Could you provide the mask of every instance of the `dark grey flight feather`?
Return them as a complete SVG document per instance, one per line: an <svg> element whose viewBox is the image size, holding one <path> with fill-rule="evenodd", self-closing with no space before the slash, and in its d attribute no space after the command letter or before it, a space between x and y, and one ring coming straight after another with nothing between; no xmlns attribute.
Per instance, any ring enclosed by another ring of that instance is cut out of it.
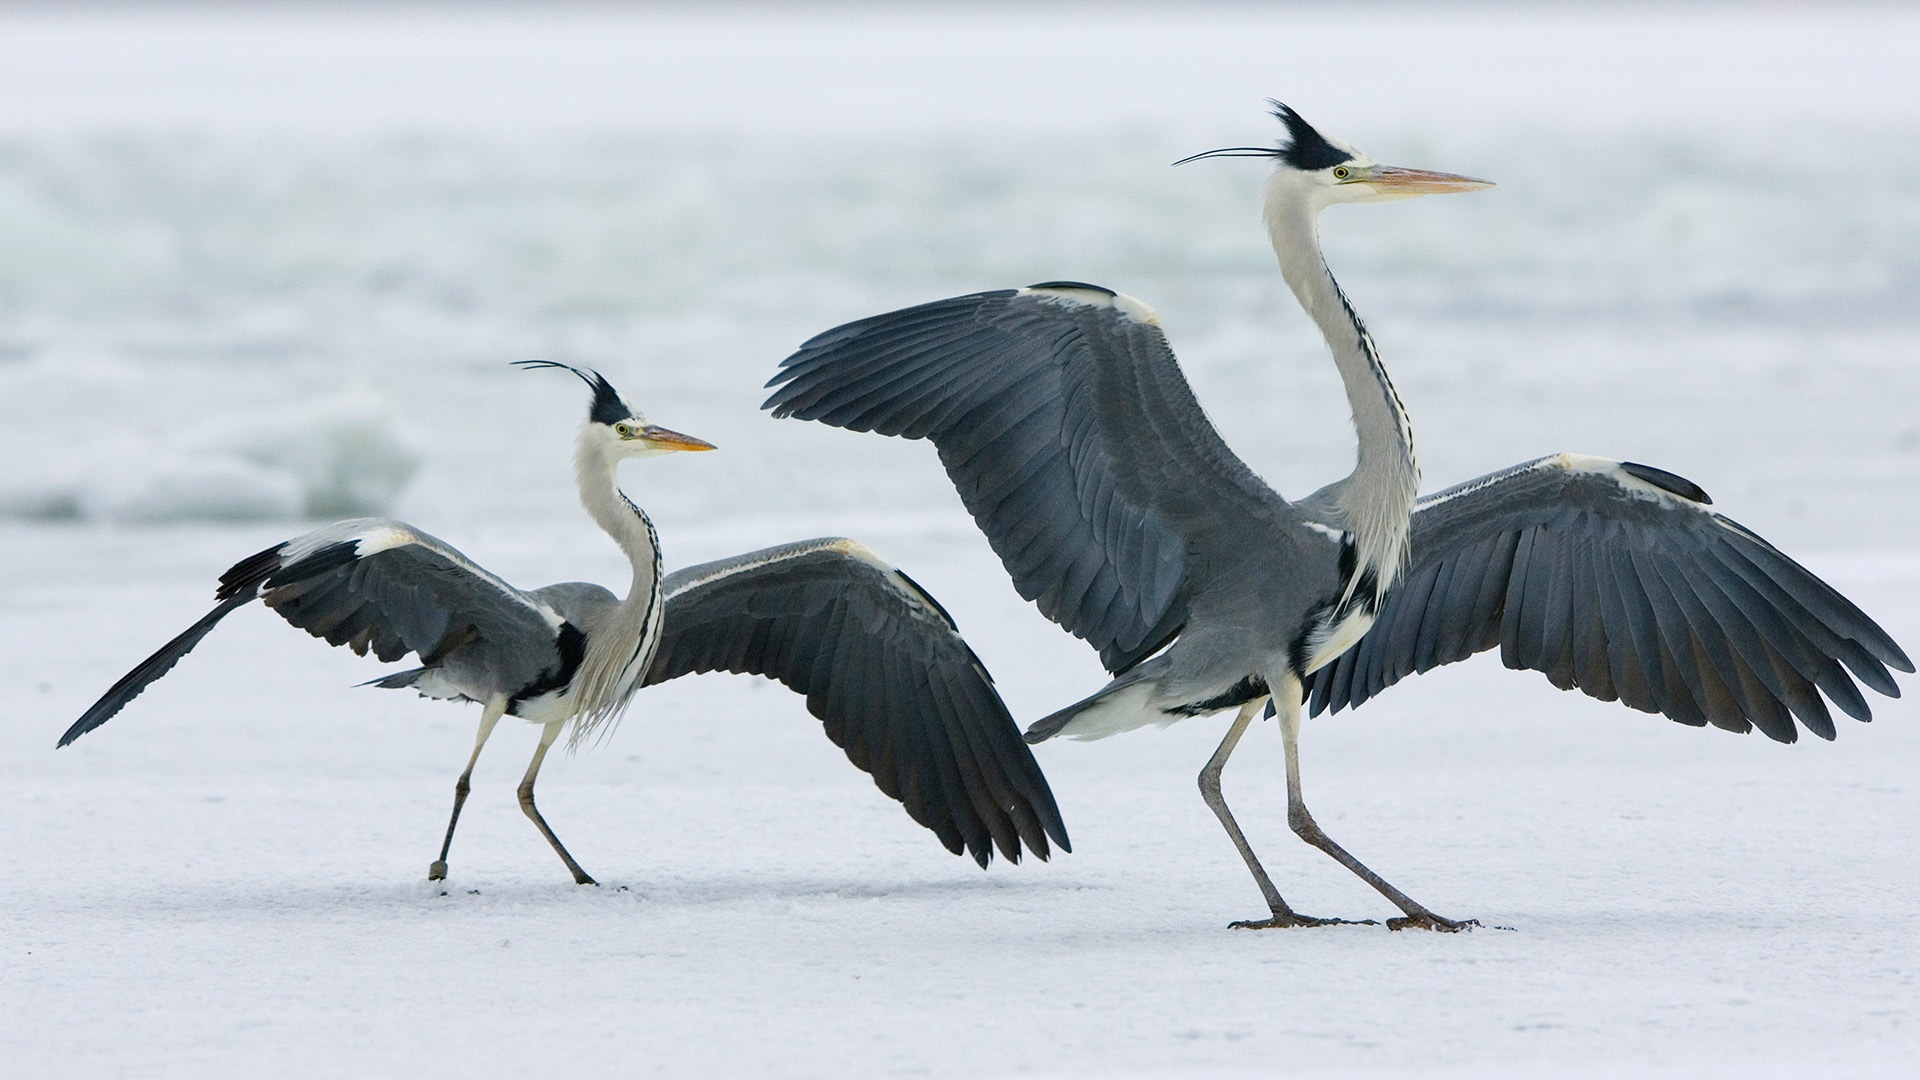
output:
<svg viewBox="0 0 1920 1080"><path fill-rule="evenodd" d="M122 677L60 737L57 746L63 747L106 722L149 685L169 671L190 651L228 614L254 599L253 595L222 599L211 612L158 650Z"/></svg>
<svg viewBox="0 0 1920 1080"><path fill-rule="evenodd" d="M1091 299L1081 303L1054 293L1002 290L943 300L854 322L816 336L783 362L765 406L775 413L856 430L931 440L966 506L1009 571L1016 588L1048 617L1095 647L1109 671L1123 672L1159 649L1186 624L1192 594L1186 566L1191 552L1210 549L1209 538L1248 515L1268 514L1275 497L1220 440L1191 392L1158 325L1119 310L1113 291L1076 282L1035 286Z"/></svg>
<svg viewBox="0 0 1920 1080"><path fill-rule="evenodd" d="M765 675L806 696L808 707L852 762L956 854L966 851L984 868L995 846L1011 861L1019 861L1022 843L1043 860L1050 854L1049 838L1064 850L1072 850L1051 791L984 668L934 599L851 540L829 538L785 545L679 570L666 578L662 639L645 682L650 685L695 672L724 671Z"/></svg>
<svg viewBox="0 0 1920 1080"><path fill-rule="evenodd" d="M1796 741L1798 725L1827 740L1836 735L1827 700L1862 722L1872 714L1854 679L1891 698L1900 694L1888 668L1911 673L1915 666L1883 629L1837 591L1751 531L1706 508L1706 493L1688 480L1649 466L1549 456L1422 498L1412 522L1412 565L1361 642L1306 680L1312 714L1359 705L1401 679L1497 646L1507 667L1540 670L1556 685L1698 726L1760 731L1780 742ZM1659 493L1631 487L1631 479L1652 485Z"/></svg>

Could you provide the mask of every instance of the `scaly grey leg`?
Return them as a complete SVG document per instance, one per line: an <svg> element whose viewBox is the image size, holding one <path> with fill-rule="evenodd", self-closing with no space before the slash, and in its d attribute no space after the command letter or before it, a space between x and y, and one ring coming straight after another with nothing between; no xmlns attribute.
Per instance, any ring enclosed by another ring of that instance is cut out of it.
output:
<svg viewBox="0 0 1920 1080"><path fill-rule="evenodd" d="M481 751L505 710L509 699L503 695L485 705L476 736L475 745L465 769L456 782L454 803L439 858L430 865L429 880L445 880L448 871L447 860L451 843L463 805L470 791L470 777Z"/></svg>
<svg viewBox="0 0 1920 1080"><path fill-rule="evenodd" d="M1226 803L1221 789L1221 776L1227 761L1251 721L1267 700L1263 698L1243 705L1217 750L1199 775L1198 782L1203 798L1226 830L1254 878L1270 909L1271 919L1239 921L1230 924L1234 928L1275 928L1316 926L1347 923L1352 921L1304 916L1292 910L1279 893L1250 847Z"/></svg>
<svg viewBox="0 0 1920 1080"><path fill-rule="evenodd" d="M551 844L572 874L577 884L594 885L599 884L580 867L548 825L535 806L533 794L534 783L545 756L564 724L564 720L546 724L538 746L518 790L518 797L522 809Z"/></svg>
<svg viewBox="0 0 1920 1080"><path fill-rule="evenodd" d="M1477 920L1455 921L1438 916L1374 873L1325 834L1309 814L1302 797L1298 755L1298 738L1301 712L1302 690L1298 678L1288 672L1274 687L1274 696L1284 742L1290 828L1305 841L1332 857L1377 890L1405 913L1403 917L1389 920L1387 925L1394 930L1417 928L1446 932L1453 932L1480 925Z"/></svg>

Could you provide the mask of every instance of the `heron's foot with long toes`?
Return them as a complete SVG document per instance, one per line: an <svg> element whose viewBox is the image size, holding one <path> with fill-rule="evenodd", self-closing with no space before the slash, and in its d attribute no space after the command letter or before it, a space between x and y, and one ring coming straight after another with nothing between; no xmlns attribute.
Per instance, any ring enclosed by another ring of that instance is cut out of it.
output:
<svg viewBox="0 0 1920 1080"><path fill-rule="evenodd" d="M1353 920L1337 918L1324 918L1301 915L1297 913L1289 912L1275 914L1267 919L1235 921L1229 924L1229 928L1250 930L1269 929L1302 928L1336 925L1378 925L1377 919Z"/></svg>
<svg viewBox="0 0 1920 1080"><path fill-rule="evenodd" d="M1415 929L1449 933L1453 933L1480 927L1481 923L1475 919L1455 921L1428 912L1423 914L1399 917L1388 920L1387 925L1389 929L1395 931Z"/></svg>
<svg viewBox="0 0 1920 1080"><path fill-rule="evenodd" d="M448 872L448 867L446 862L442 860L436 860L430 866L427 880L434 881L446 880Z"/></svg>

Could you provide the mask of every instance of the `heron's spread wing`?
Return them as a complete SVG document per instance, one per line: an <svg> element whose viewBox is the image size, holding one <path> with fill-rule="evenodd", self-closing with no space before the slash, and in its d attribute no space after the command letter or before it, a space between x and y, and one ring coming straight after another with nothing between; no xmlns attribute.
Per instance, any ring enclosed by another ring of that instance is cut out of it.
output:
<svg viewBox="0 0 1920 1080"><path fill-rule="evenodd" d="M395 520L359 519L328 526L239 563L221 579L222 595L253 589L287 621L330 643L392 662L411 651L430 667L460 649L462 669L483 673L495 692L522 693L557 677L563 619L549 607L485 570L445 543Z"/></svg>
<svg viewBox="0 0 1920 1080"><path fill-rule="evenodd" d="M1708 508L1705 493L1685 479L1642 465L1563 454L1524 464L1422 499L1412 521L1413 564L1361 642L1309 679L1312 712L1357 705L1401 679L1497 646L1507 667L1540 670L1556 685L1688 723L1743 732L1755 727L1782 743L1796 740L1795 716L1812 733L1831 740L1836 730L1822 695L1863 722L1871 713L1854 679L1885 695L1899 696L1889 668L1912 672L1913 664L1885 632L1845 597L1758 536Z"/></svg>
<svg viewBox="0 0 1920 1080"><path fill-rule="evenodd" d="M1065 850L1070 846L1050 789L985 670L932 597L855 541L829 538L776 547L678 571L667 578L663 637L646 681L650 685L693 672L726 671L766 675L805 695L809 709L853 762L957 855L965 848L984 867L996 843L1007 858L1018 861L1021 842L1045 859L1049 836Z"/></svg>
<svg viewBox="0 0 1920 1080"><path fill-rule="evenodd" d="M1187 386L1152 312L1138 301L1092 285L1054 284L957 297L851 323L811 339L783 363L766 406L776 414L934 442L959 494L1024 595L1048 617L1096 647L1109 670L1123 671L1156 650L1186 622L1186 551L1210 509L1266 491L1220 440Z"/></svg>
<svg viewBox="0 0 1920 1080"><path fill-rule="evenodd" d="M231 567L220 579L217 608L124 677L63 735L61 746L106 721L193 648L227 614L258 596L294 625L331 643L390 662L412 652L430 668L458 650L463 676L480 675L492 692L535 693L564 684L568 658L577 663L579 649L561 647L570 640L565 622L548 607L481 568L441 541L390 519L358 519L332 524L254 555Z"/></svg>

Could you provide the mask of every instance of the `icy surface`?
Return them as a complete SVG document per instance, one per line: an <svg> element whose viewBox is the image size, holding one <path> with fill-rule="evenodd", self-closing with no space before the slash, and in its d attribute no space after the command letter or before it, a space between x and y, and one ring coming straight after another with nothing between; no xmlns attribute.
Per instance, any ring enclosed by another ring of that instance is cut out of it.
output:
<svg viewBox="0 0 1920 1080"><path fill-rule="evenodd" d="M505 367L533 355L599 366L653 418L723 449L629 466L626 489L654 513L674 565L828 532L861 536L948 606L1024 720L1099 686L1098 664L1017 598L924 447L765 418L760 384L799 340L842 320L959 291L1076 277L1137 294L1160 310L1202 399L1233 445L1283 492L1310 491L1352 462L1339 381L1279 281L1257 222L1258 162L1164 163L1201 149L1270 139L1259 99L1275 94L1381 160L1491 177L1490 193L1329 213L1328 258L1373 328L1418 426L1429 490L1555 449L1623 456L1680 472L1858 600L1912 651L1920 641L1920 97L1913 94L1920 16L1905 8L1584 9L1323 7L953 9L913 5L796 16L774 9L520 12L0 11L0 687L0 1059L9 1075L845 1075L1627 1077L1911 1076L1920 1067L1919 732L1906 702L1875 700L1876 723L1791 747L1682 726L1564 693L1484 658L1410 681L1358 712L1307 724L1306 792L1327 830L1424 903L1490 928L1450 938L1355 927L1300 933L1230 932L1260 901L1192 784L1225 718L1040 751L1076 844L1071 856L982 872L946 854L825 741L797 698L768 682L707 676L648 691L606 747L548 763L541 805L603 889L576 889L511 799L534 733L505 726L480 763L445 892L425 884L475 713L353 686L382 670L246 609L105 728L56 753L53 740L116 676L206 610L218 572L305 523L386 505L516 582L622 581L623 561L574 504L566 450L584 398L572 379ZM1310 913L1386 918L1388 905L1286 832L1277 735L1257 727L1233 762L1227 791L1289 898Z"/></svg>

